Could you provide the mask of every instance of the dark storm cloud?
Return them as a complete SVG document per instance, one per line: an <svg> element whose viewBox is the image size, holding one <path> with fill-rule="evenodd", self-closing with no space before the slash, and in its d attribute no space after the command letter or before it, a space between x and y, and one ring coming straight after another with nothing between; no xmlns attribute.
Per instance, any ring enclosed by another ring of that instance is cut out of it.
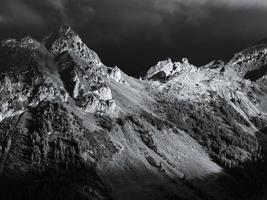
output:
<svg viewBox="0 0 267 200"><path fill-rule="evenodd" d="M102 58L109 64L119 64L131 67L127 70L133 73L141 70L132 66L140 66L151 65L157 60L169 57L177 59L181 57L186 56L198 64L207 62L211 58L223 57L242 47L267 35L267 28L266 24L267 14L267 0L45 0L1 0L0 5L0 38L9 36L20 37L30 34L39 39L62 23L69 23L82 37L87 42L91 48L96 49Z"/></svg>
<svg viewBox="0 0 267 200"><path fill-rule="evenodd" d="M22 1L16 0L11 1L7 1L3 0L5 1L1 1L0 12L1 20L0 22L3 23L14 23L12 22L20 23L39 24L43 23L42 22L42 20L41 16L39 16L35 10L31 9L28 5L23 3Z"/></svg>

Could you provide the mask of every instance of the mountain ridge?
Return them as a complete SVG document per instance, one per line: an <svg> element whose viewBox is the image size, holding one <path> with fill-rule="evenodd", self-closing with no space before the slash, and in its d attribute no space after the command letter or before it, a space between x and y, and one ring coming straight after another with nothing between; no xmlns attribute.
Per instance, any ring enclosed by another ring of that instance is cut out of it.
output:
<svg viewBox="0 0 267 200"><path fill-rule="evenodd" d="M202 67L192 66L186 58L180 62L162 61L150 69L145 77L139 80L129 76L118 68L105 66L95 52L87 47L79 36L67 25L63 25L58 31L39 42L27 36L20 41L8 40L1 43L0 54L1 83L0 92L0 144L1 182L0 197L7 199L51 199L53 195L58 199L215 199L244 199L244 194L250 199L257 195L252 183L243 180L247 170L251 170L251 176L257 180L257 169L265 165L266 147L267 101L266 74L255 80L246 79L246 72L264 67L266 53L264 49L248 51L241 52L227 64L219 61L212 62ZM238 183L247 188L246 192L239 190ZM254 184L264 184L265 179L260 179ZM240 174L236 174L235 169L240 169ZM255 56L258 52L263 52L259 57ZM17 194L13 194L11 190L18 190ZM254 62L257 68L250 68ZM243 71L242 67L247 67L248 71ZM60 188L58 193L55 188ZM250 169L250 163L254 168Z"/></svg>

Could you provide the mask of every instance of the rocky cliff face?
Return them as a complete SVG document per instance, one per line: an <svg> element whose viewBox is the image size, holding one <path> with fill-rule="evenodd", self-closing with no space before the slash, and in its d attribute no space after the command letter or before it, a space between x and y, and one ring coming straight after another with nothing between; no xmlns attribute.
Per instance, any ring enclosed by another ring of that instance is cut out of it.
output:
<svg viewBox="0 0 267 200"><path fill-rule="evenodd" d="M255 46L244 50L238 53L230 60L229 64L232 68L236 70L236 71L240 76L251 80L251 81L255 81L263 77L267 74L267 65L266 61L267 51L267 45L265 44L259 44Z"/></svg>
<svg viewBox="0 0 267 200"><path fill-rule="evenodd" d="M111 68L104 65L95 52L87 47L76 33L68 25L63 25L57 32L45 38L42 43L28 37L18 41L11 39L3 41L0 48L0 167L0 197L4 199L162 199L253 199L258 195L265 199L266 167L266 144L267 106L266 73L262 73L266 68L264 47L254 47L239 53L228 63L214 61L203 67L192 66L186 58L180 62L162 61L150 69L142 81L124 74L118 67Z"/></svg>

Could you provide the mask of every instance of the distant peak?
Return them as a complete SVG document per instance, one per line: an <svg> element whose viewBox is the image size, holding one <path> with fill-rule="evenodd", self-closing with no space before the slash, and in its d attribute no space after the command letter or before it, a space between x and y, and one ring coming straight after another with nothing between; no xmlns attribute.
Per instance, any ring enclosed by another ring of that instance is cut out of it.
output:
<svg viewBox="0 0 267 200"><path fill-rule="evenodd" d="M187 58L183 58L181 62L172 62L172 61L169 57L168 59L158 62L156 66L151 67L147 74L145 78L148 79L165 79L186 68L188 68L192 67Z"/></svg>
<svg viewBox="0 0 267 200"><path fill-rule="evenodd" d="M36 40L30 36L26 36L28 37L25 37L18 41L15 39L7 39L2 41L1 44L2 47L10 47L8 48L18 47L26 49L36 50L37 49L40 47L40 43Z"/></svg>

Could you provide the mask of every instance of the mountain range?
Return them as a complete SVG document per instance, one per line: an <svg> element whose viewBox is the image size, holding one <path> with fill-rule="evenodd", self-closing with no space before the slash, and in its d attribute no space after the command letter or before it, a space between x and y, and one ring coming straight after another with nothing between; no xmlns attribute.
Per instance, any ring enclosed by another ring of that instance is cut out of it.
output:
<svg viewBox="0 0 267 200"><path fill-rule="evenodd" d="M46 37L40 42L30 37L26 37L20 40L8 39L1 42L0 55L0 199L94 199L98 200L111 199L134 199L231 200L267 199L267 166L266 162L267 112L267 44L263 42L237 53L228 61L213 61L204 66L194 66L185 58L178 62L167 59L150 68L144 76L139 79L129 76L117 66L106 66L94 51L89 48L69 25L62 25L59 30Z"/></svg>

